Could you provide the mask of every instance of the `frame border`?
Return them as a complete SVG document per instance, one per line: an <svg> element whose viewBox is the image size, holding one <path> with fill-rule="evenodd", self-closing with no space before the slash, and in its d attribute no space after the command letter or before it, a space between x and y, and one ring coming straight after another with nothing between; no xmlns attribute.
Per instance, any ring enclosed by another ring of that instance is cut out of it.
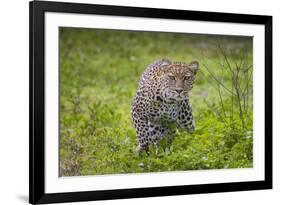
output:
<svg viewBox="0 0 281 205"><path fill-rule="evenodd" d="M33 1L29 3L29 61L30 65L29 72L29 138L29 203L36 204L99 200L147 197L175 195L194 194L251 190L272 189L272 16L210 12L178 10L132 7L73 3L38 1ZM260 24L265 26L265 180L261 181L210 184L190 185L173 186L112 190L58 193L45 193L45 167L44 163L45 149L44 142L45 134L45 83L44 79L45 77L44 40L45 12L79 13L88 14L95 14L116 16L144 17L155 18L193 20L216 22Z"/></svg>

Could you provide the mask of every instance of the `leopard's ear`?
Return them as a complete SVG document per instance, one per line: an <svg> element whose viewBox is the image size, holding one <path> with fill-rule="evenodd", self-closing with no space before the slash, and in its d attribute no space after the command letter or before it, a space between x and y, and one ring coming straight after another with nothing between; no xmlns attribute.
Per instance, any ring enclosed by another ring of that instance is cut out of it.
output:
<svg viewBox="0 0 281 205"><path fill-rule="evenodd" d="M161 60L161 66L166 66L171 64L171 61L169 59L165 59L165 58Z"/></svg>
<svg viewBox="0 0 281 205"><path fill-rule="evenodd" d="M198 61L193 61L187 66L196 74L199 68L199 64Z"/></svg>

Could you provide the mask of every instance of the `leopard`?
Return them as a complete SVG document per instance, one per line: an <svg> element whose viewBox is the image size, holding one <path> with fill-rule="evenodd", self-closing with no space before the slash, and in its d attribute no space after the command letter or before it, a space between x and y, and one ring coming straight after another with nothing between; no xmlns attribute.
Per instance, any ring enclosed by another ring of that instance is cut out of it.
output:
<svg viewBox="0 0 281 205"><path fill-rule="evenodd" d="M155 152L158 153L158 146L160 141L165 138L167 139L167 148L170 148L172 143L174 140L177 130L182 129L186 130L188 132L195 130L195 123L191 105L189 99L189 92L193 87L196 75L199 69L199 65L198 61L194 60L189 63L181 62L173 62L169 59L163 58L164 59L157 60L148 65L142 74L138 84L135 96L134 96L131 108L131 114L134 127L136 131L137 146L135 150L138 156L144 151L149 154L149 148L151 144L155 148Z"/></svg>

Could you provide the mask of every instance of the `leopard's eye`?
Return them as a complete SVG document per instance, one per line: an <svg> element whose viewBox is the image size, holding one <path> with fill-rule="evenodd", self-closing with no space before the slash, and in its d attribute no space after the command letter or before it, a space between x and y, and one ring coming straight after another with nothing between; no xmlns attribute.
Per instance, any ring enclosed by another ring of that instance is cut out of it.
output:
<svg viewBox="0 0 281 205"><path fill-rule="evenodd" d="M172 80L175 80L175 76L170 76L168 77Z"/></svg>
<svg viewBox="0 0 281 205"><path fill-rule="evenodd" d="M189 80L190 78L190 76L186 76L185 75L184 80Z"/></svg>

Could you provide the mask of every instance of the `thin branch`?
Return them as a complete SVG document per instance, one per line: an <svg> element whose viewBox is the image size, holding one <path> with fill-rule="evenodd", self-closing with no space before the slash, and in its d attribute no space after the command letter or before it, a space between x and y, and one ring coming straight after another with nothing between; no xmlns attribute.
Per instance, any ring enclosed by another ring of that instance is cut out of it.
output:
<svg viewBox="0 0 281 205"><path fill-rule="evenodd" d="M213 79L218 83L227 91L232 95L235 95L231 90L226 87L223 83L219 81L209 69L204 63L203 65L207 70Z"/></svg>
<svg viewBox="0 0 281 205"><path fill-rule="evenodd" d="M225 118L226 116L225 107L224 106L221 93L220 86L221 85L217 84L219 93L220 101L222 108L224 116Z"/></svg>
<svg viewBox="0 0 281 205"><path fill-rule="evenodd" d="M225 52L221 47L219 41L217 41L218 45L218 48L221 53L222 54L224 59L227 64L227 66L231 72L231 73L235 73L234 72L229 62Z"/></svg>
<svg viewBox="0 0 281 205"><path fill-rule="evenodd" d="M235 79L234 83L235 82L234 86L237 96L237 101L239 108L239 114L242 124L243 129L245 127L243 115L243 112L241 104L241 99L240 92L237 85L237 81Z"/></svg>

